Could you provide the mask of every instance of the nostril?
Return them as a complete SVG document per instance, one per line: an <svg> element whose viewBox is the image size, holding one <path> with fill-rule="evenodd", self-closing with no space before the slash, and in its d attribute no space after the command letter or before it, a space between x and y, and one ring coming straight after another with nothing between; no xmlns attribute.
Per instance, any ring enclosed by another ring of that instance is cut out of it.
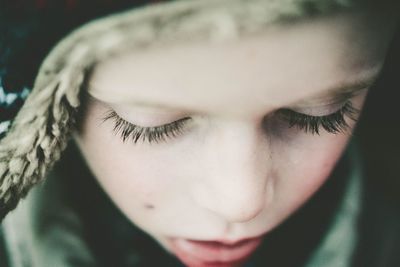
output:
<svg viewBox="0 0 400 267"><path fill-rule="evenodd" d="M198 206L206 211L211 213L225 221L231 223L241 223L250 221L257 217L265 208L270 200L268 186L259 186L242 185L240 188L231 186L229 187L211 187L204 184L198 184L192 192L193 199Z"/></svg>
<svg viewBox="0 0 400 267"><path fill-rule="evenodd" d="M260 201L255 201L258 202L253 201L249 201L247 205L239 206L234 206L230 208L226 207L221 208L221 210L220 214L222 214L227 221L231 223L242 223L250 221L257 217L263 210L264 208L264 203Z"/></svg>
<svg viewBox="0 0 400 267"><path fill-rule="evenodd" d="M213 200L211 198L207 198L207 201L202 201L202 207L212 213L216 215L225 221L232 223L242 223L250 221L257 217L263 210L265 206L265 202L264 199L266 199L264 194L259 194L259 196L249 197L242 198L243 196L234 198L230 197L226 197L220 196Z"/></svg>

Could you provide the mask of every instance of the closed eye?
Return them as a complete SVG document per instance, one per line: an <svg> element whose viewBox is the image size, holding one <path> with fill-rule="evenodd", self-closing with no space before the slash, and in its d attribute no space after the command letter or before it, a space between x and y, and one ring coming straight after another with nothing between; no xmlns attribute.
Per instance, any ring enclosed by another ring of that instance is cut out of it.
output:
<svg viewBox="0 0 400 267"><path fill-rule="evenodd" d="M346 117L354 121L355 121L360 111L354 107L351 101L349 100L337 111L328 115L320 116L315 116L303 114L289 109L282 109L278 111L278 113L282 119L288 122L290 128L295 127L308 133L315 134L319 135L322 129L328 132L328 133L337 134L345 132L349 129L349 125L346 121Z"/></svg>
<svg viewBox="0 0 400 267"><path fill-rule="evenodd" d="M113 110L109 110L106 115L102 121L113 120L114 122L113 132L120 136L123 142L125 142L130 139L136 144L140 141L144 142L146 141L150 143L156 142L165 141L170 138L175 138L182 134L184 130L184 126L192 119L189 117L185 117L176 121L166 124L158 126L150 127L144 127L137 125L131 123L123 119Z"/></svg>

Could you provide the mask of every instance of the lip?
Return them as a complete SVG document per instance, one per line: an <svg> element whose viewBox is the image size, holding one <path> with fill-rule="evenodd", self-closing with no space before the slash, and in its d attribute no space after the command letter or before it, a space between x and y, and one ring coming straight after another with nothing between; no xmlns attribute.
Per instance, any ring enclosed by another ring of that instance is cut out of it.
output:
<svg viewBox="0 0 400 267"><path fill-rule="evenodd" d="M262 243L263 236L258 236L258 237L243 239L233 243L225 241L202 241L178 238L170 239L170 246L174 254L186 265L190 267L227 267L238 266L244 262L258 247Z"/></svg>

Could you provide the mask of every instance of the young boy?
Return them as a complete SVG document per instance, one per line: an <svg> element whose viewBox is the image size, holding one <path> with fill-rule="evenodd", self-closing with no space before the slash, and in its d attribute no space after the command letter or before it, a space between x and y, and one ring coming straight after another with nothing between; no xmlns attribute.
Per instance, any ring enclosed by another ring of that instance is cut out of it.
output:
<svg viewBox="0 0 400 267"><path fill-rule="evenodd" d="M2 79L4 106L10 107L29 93L29 77L34 76L35 85L18 113L10 112L12 119L4 120L0 154L1 208L4 216L30 188L44 177L72 136L66 152L46 182L32 192L3 223L4 244L8 266L173 266L181 264L192 267L227 266L367 266L358 252L360 236L357 232L363 191L362 164L356 145L347 146L369 90L380 73L397 24L396 5L390 2L292 1L203 1L188 0L135 6L124 1L113 4L100 2L89 5L72 1L66 3L64 17L56 16L61 7L45 3L30 14L38 23L22 35L40 50L34 60L40 67L36 76L34 67L22 83L18 71L27 58L9 56ZM8 93L17 80L20 84L15 93ZM19 51L29 51L26 45Z"/></svg>

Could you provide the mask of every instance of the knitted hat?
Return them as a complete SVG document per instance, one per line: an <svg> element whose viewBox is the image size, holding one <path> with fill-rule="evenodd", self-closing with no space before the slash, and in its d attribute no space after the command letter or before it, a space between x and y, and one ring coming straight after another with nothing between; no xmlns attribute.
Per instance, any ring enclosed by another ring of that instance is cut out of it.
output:
<svg viewBox="0 0 400 267"><path fill-rule="evenodd" d="M348 0L188 0L166 1L159 3L155 1L101 0L96 1L60 0L33 0L0 2L0 220L16 206L20 198L24 197L31 188L43 179L50 168L60 156L68 141L74 128L77 113L80 102L80 93L90 72L95 64L125 50L140 50L156 47L162 47L175 43L196 42L221 42L259 33L272 22L290 20L350 7L354 1Z"/></svg>

